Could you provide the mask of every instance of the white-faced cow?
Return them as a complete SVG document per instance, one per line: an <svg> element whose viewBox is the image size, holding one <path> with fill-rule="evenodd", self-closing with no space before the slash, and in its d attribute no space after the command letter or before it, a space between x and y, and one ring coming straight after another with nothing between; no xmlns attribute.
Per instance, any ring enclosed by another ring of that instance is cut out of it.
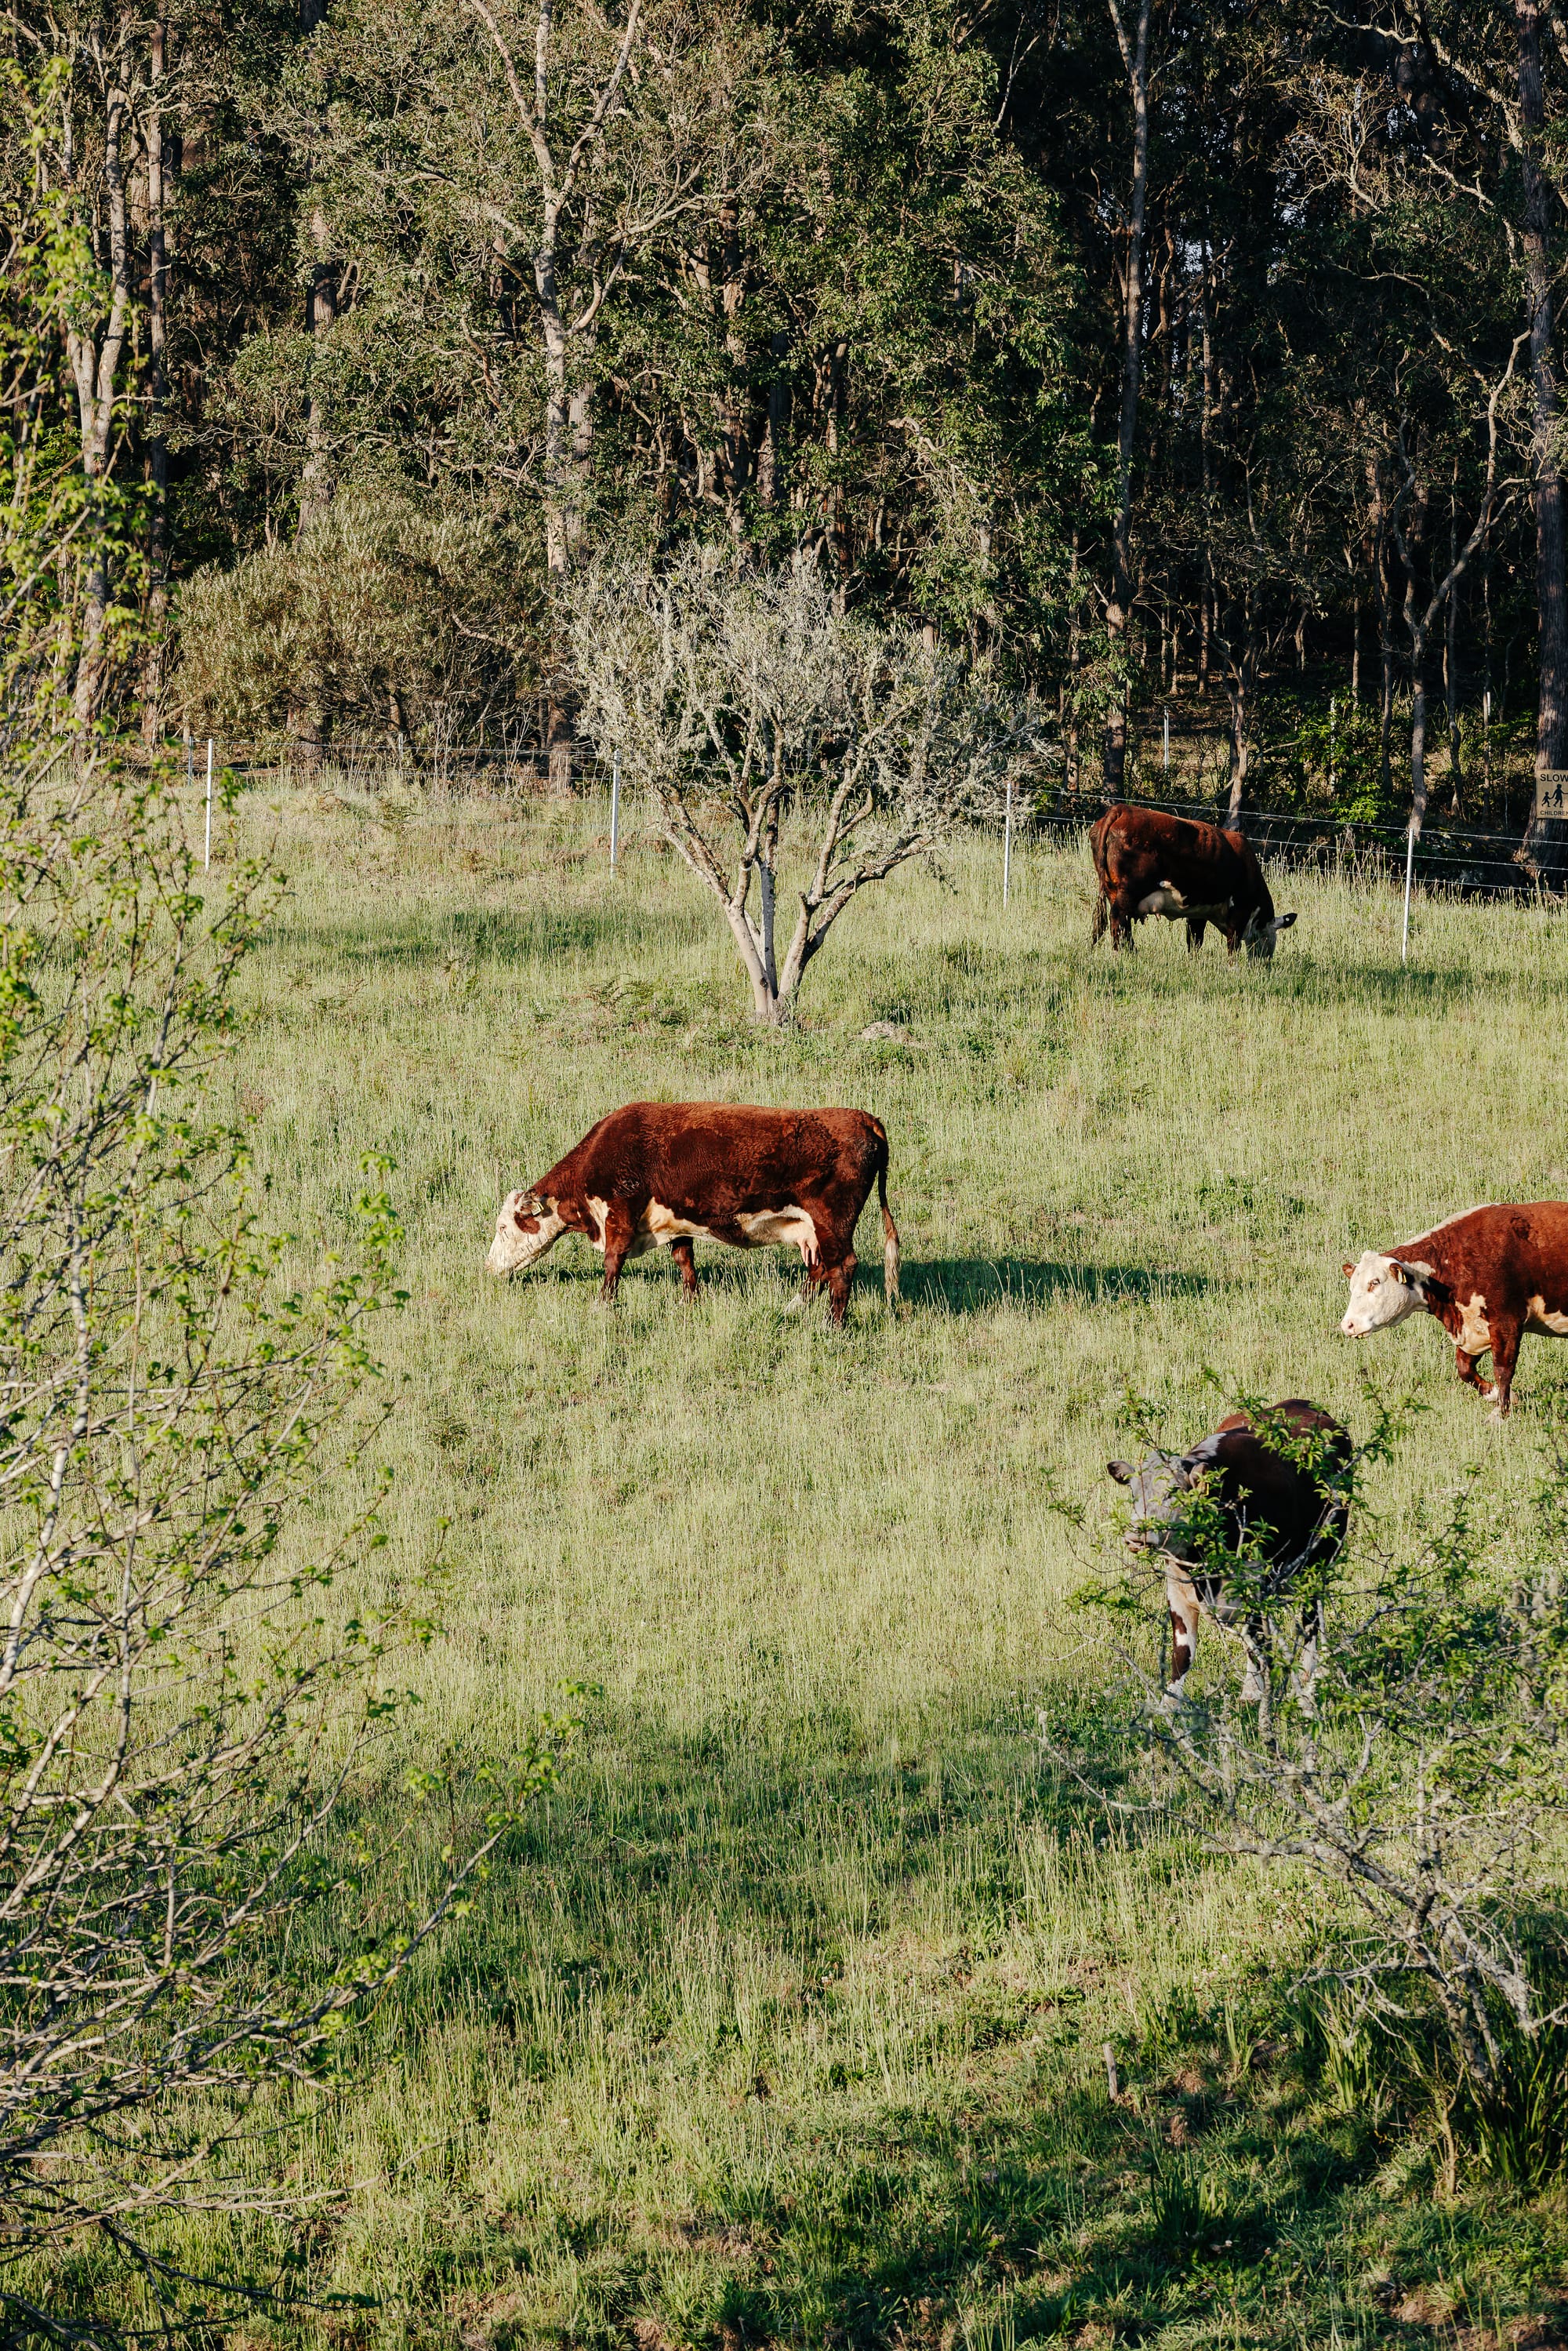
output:
<svg viewBox="0 0 1568 2351"><path fill-rule="evenodd" d="M1250 957L1270 958L1278 935L1297 920L1293 912L1278 916L1256 855L1243 834L1145 808L1116 803L1092 827L1089 839L1100 893L1093 917L1092 945L1110 930L1113 948L1133 945L1134 925L1150 916L1186 920L1189 950L1201 946L1207 923L1220 928L1231 955L1244 944Z"/></svg>
<svg viewBox="0 0 1568 2351"><path fill-rule="evenodd" d="M1437 1317L1455 1344L1458 1374L1490 1402L1494 1419L1507 1417L1520 1345L1525 1332L1568 1338L1568 1202L1486 1205L1463 1213L1388 1252L1365 1251L1357 1263L1343 1266L1351 1285L1348 1308L1340 1326L1345 1336L1361 1337L1423 1310ZM1478 1358L1490 1352L1492 1380L1484 1382L1476 1369Z"/></svg>
<svg viewBox="0 0 1568 2351"><path fill-rule="evenodd" d="M583 1235L604 1258L602 1297L612 1302L624 1260L662 1246L671 1249L689 1299L698 1290L693 1241L702 1237L737 1248L798 1245L806 1271L805 1296L825 1287L832 1322L842 1323L856 1261L853 1242L858 1219L874 1182L877 1186L884 1232L884 1290L890 1307L898 1298L899 1238L887 1204L888 1137L878 1120L855 1109L785 1110L703 1102L678 1104L635 1102L610 1113L529 1190L512 1192L503 1204L486 1266L499 1276L538 1264L563 1232Z"/></svg>
<svg viewBox="0 0 1568 2351"><path fill-rule="evenodd" d="M1348 1525L1347 1479L1354 1450L1347 1431L1322 1409L1301 1398L1281 1400L1254 1419L1239 1411L1184 1455L1154 1453L1140 1465L1113 1460L1106 1465L1111 1479L1129 1489L1134 1515L1126 1538L1129 1549L1163 1559L1173 1638L1171 1695L1179 1697L1195 1656L1200 1612L1206 1610L1219 1623L1229 1623L1259 1599L1284 1593L1307 1566L1330 1560L1343 1543ZM1227 1551L1258 1558L1265 1571L1260 1588L1240 1604L1207 1563L1213 1549L1205 1533L1216 1536ZM1263 1692L1250 1660L1240 1698L1257 1703ZM1193 1506L1201 1498L1218 1513L1199 1513Z"/></svg>

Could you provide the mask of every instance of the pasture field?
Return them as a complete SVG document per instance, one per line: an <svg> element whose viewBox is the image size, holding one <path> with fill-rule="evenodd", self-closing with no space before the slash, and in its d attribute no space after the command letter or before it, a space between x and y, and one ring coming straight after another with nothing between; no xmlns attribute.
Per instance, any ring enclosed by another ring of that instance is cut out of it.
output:
<svg viewBox="0 0 1568 2351"><path fill-rule="evenodd" d="M607 872L603 805L432 808L255 793L236 838L273 845L293 884L246 981L251 1017L232 1074L280 1221L328 1228L371 1148L394 1157L411 1302L378 1336L404 1395L387 1440L397 1478L371 1583L425 1564L446 1520L447 1602L398 1734L420 1758L506 1756L567 1679L598 1686L559 1789L368 2030L361 2074L269 2157L316 2205L291 2273L316 2292L371 2300L236 2328L240 2345L724 2346L776 2343L1015 2351L1029 2342L1211 2346L1561 2343L1568 2221L1560 2190L1526 2203L1445 2167L1438 2131L1383 2132L1344 2066L1308 2078L1282 2021L1282 1985L1318 1929L1313 1896L1288 1879L1112 1837L1041 1766L1035 1721L1048 1692L1099 1675L1090 1624L1066 1604L1115 1544L1106 1456L1125 1449L1127 1393L1162 1398L1184 1439L1212 1426L1216 1391L1309 1395L1364 1431L1364 1372L1427 1405L1374 1485L1385 1534L1409 1533L1472 1462L1500 1496L1526 1490L1568 1405L1568 1348L1526 1341L1511 1424L1492 1427L1425 1319L1356 1348L1338 1336L1342 1260L1484 1198L1568 1196L1568 917L1534 909L1421 904L1403 972L1396 896L1281 878L1277 902L1301 911L1271 968L1187 957L1179 926L1146 925L1132 957L1090 949L1087 856L1025 845L1004 915L995 843L960 845L940 878L908 871L846 914L808 981L796 1028L754 1030L733 949L692 877L635 831L620 875ZM884 1313L874 1201L846 1330L787 1312L800 1269L779 1253L697 1252L706 1295L689 1312L664 1255L630 1265L614 1314L596 1308L597 1259L574 1243L510 1286L481 1270L500 1193L537 1176L608 1107L641 1095L862 1104L888 1125L906 1311ZM217 2222L190 2224L186 2257L217 2260ZM1089 1507L1082 1532L1051 1508L1054 1490Z"/></svg>

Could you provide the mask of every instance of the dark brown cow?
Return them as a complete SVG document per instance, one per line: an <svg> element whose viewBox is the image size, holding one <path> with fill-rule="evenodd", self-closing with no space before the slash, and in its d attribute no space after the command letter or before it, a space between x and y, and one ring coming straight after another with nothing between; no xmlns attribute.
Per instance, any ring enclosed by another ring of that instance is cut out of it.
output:
<svg viewBox="0 0 1568 2351"><path fill-rule="evenodd" d="M853 1109L783 1110L727 1104L636 1102L610 1113L530 1190L512 1192L502 1206L486 1266L495 1275L518 1271L538 1262L564 1231L583 1234L604 1257L603 1299L612 1301L623 1261L660 1246L671 1249L689 1299L697 1293L693 1242L698 1236L738 1248L795 1244L806 1269L805 1296L825 1286L832 1322L842 1323L856 1260L853 1245L856 1224L874 1181L884 1228L884 1289L890 1307L898 1295L899 1238L887 1204L888 1144L883 1126L868 1113Z"/></svg>
<svg viewBox="0 0 1568 2351"><path fill-rule="evenodd" d="M1351 1283L1349 1306L1340 1326L1346 1336L1361 1337L1423 1310L1437 1316L1455 1343L1458 1374L1491 1402L1493 1418L1507 1417L1519 1349L1525 1332L1568 1338L1568 1202L1485 1205L1455 1217L1426 1234L1386 1253L1369 1251L1343 1269ZM1476 1371L1478 1357L1490 1351L1493 1379L1485 1383Z"/></svg>
<svg viewBox="0 0 1568 2351"><path fill-rule="evenodd" d="M1306 1400L1291 1397L1269 1407L1260 1432L1248 1414L1238 1412L1224 1418L1217 1430L1181 1457L1156 1452L1138 1467L1122 1460L1106 1464L1110 1477L1129 1488L1134 1514L1126 1540L1130 1548L1163 1558L1173 1637L1172 1694L1179 1697L1195 1654L1201 1609L1224 1624L1238 1613L1220 1582L1204 1568L1204 1548L1189 1521L1190 1498L1200 1495L1219 1508L1224 1542L1234 1552L1253 1542L1269 1568L1268 1588L1282 1593L1307 1565L1331 1558L1343 1543L1349 1521L1344 1485L1354 1452L1348 1433L1324 1411ZM1240 1697L1254 1703L1263 1694L1250 1664ZM1310 1681L1311 1657L1302 1660Z"/></svg>
<svg viewBox="0 0 1568 2351"><path fill-rule="evenodd" d="M1150 809L1116 803L1091 829L1091 848L1100 891L1093 919L1092 944L1097 943L1109 926L1113 948L1133 944L1133 925L1153 915L1186 921L1188 949L1198 949L1210 921L1222 931L1230 954L1244 944L1250 957L1271 957L1278 935L1295 922L1294 913L1278 915L1254 852L1242 834Z"/></svg>

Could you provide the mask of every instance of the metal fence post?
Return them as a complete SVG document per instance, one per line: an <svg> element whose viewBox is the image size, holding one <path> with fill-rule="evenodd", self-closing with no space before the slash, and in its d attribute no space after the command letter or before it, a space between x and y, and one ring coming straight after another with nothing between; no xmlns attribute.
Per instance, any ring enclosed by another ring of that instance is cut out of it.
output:
<svg viewBox="0 0 1568 2351"><path fill-rule="evenodd" d="M1168 706L1163 713L1163 755L1164 773L1168 778L1170 763L1170 722Z"/></svg>
<svg viewBox="0 0 1568 2351"><path fill-rule="evenodd" d="M1007 779L1004 841L1004 859L1002 904L1005 911L1009 903L1010 882L1010 869L1013 821L1013 779L1010 771Z"/></svg>
<svg viewBox="0 0 1568 2351"><path fill-rule="evenodd" d="M617 747L612 754L612 771L610 851L610 866L612 872L616 869L618 852L620 785L621 769L619 751Z"/></svg>
<svg viewBox="0 0 1568 2351"><path fill-rule="evenodd" d="M207 739L207 750L205 809L204 870L210 869L214 767L214 745L212 737Z"/></svg>
<svg viewBox="0 0 1568 2351"><path fill-rule="evenodd" d="M1413 862L1416 835L1413 822L1407 831L1407 853L1404 899L1404 913L1401 959L1404 965L1407 960L1410 905L1413 869Z"/></svg>

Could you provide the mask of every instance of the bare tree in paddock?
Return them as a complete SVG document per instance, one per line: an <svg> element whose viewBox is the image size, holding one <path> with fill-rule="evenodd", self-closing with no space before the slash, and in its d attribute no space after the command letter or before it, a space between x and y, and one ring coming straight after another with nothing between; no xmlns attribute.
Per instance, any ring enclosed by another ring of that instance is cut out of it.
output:
<svg viewBox="0 0 1568 2351"><path fill-rule="evenodd" d="M998 815L1007 771L1041 755L1044 738L1034 712L969 681L967 664L910 628L837 611L832 590L813 565L749 576L713 551L691 548L667 569L601 565L580 581L573 600L572 644L586 726L604 756L619 755L626 778L653 794L667 841L715 897L751 984L755 1018L775 1025L786 1018L834 922L862 892L943 841L961 822ZM789 810L806 852L797 911L779 925L781 831Z"/></svg>

